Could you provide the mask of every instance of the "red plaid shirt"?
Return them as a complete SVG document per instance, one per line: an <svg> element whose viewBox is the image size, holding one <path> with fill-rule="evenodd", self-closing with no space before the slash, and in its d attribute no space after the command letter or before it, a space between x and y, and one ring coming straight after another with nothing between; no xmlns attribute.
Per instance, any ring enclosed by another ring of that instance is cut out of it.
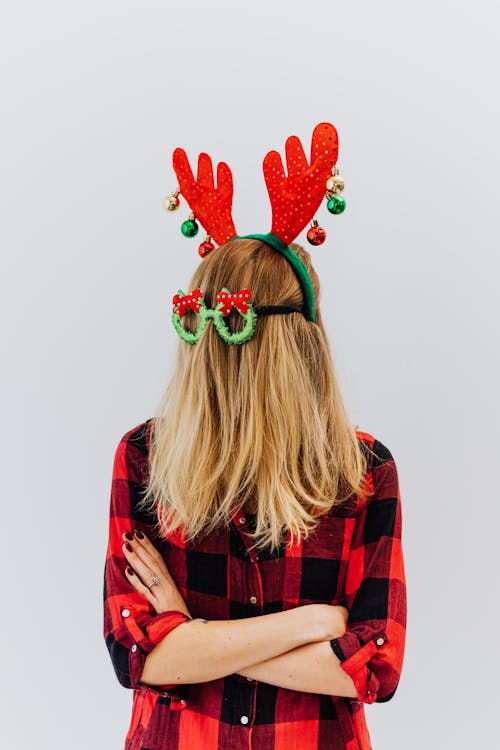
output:
<svg viewBox="0 0 500 750"><path fill-rule="evenodd" d="M125 433L116 450L111 487L109 538L104 569L104 637L119 684L133 690L132 712L124 750L237 750L241 748L264 750L372 750L363 704L390 701L396 690L402 669L406 628L406 583L401 540L402 518L397 469L390 451L370 434L357 431L359 441L373 449L378 458L371 457L366 480L374 491L365 508L328 512L308 539L288 551L285 542L274 556L248 549L252 543L244 531L253 527L254 515L236 512L229 526L195 545L186 545L180 532L163 541L152 537L154 519L135 508L145 483L151 418ZM342 604L350 610L346 632L329 643L358 690L358 698L311 693L283 688L234 674L208 682L185 685L150 686L139 681L147 654L176 626L189 618L183 613L171 611L156 615L150 603L130 585L123 572L127 563L121 548L123 530L141 529L160 551L193 617L222 620L252 617L312 603Z"/></svg>

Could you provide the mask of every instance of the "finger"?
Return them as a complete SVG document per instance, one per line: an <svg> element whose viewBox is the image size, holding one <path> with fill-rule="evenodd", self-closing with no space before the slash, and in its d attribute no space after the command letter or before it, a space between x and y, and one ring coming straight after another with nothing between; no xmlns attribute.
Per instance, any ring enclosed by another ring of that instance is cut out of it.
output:
<svg viewBox="0 0 500 750"><path fill-rule="evenodd" d="M215 190L212 161L210 156L207 153L203 152L199 154L197 184L212 194Z"/></svg>
<svg viewBox="0 0 500 750"><path fill-rule="evenodd" d="M231 205L233 193L233 181L231 169L225 162L220 162L217 167L217 190L224 199L224 202Z"/></svg>
<svg viewBox="0 0 500 750"><path fill-rule="evenodd" d="M143 583L148 584L152 581L153 577L157 575L153 568L146 564L133 548L132 550L127 549L126 544L132 545L130 542L125 542L122 546L123 552L130 566L140 578Z"/></svg>
<svg viewBox="0 0 500 750"><path fill-rule="evenodd" d="M131 540L130 536L130 532L126 531L122 532L122 539L130 544L134 552L147 564L151 567L159 562L159 554L154 546L147 538L144 534L142 538L137 534L144 532L139 532L136 529Z"/></svg>
<svg viewBox="0 0 500 750"><path fill-rule="evenodd" d="M338 134L336 129L331 123L321 123L314 128L311 143L311 166L320 168L326 164L331 168L336 163L338 156Z"/></svg>
<svg viewBox="0 0 500 750"><path fill-rule="evenodd" d="M145 563L149 564L151 568L157 566L162 567L166 567L165 560L156 547L144 533L134 529L134 537L133 541L137 544L131 544L139 556L141 556ZM142 537L138 535L142 533Z"/></svg>
<svg viewBox="0 0 500 750"><path fill-rule="evenodd" d="M131 566L127 565L125 571L126 577L133 587L140 593L144 596L152 603L154 604L150 589L146 586L130 567Z"/></svg>
<svg viewBox="0 0 500 750"><path fill-rule="evenodd" d="M179 147L174 150L172 157L173 167L178 179L179 185L181 192L184 196L190 195L195 184L195 179L186 153L184 149Z"/></svg>
<svg viewBox="0 0 500 750"><path fill-rule="evenodd" d="M287 166L288 178L292 180L297 180L303 176L308 170L309 166L307 161L301 141L297 136L292 135L287 140L285 145Z"/></svg>
<svg viewBox="0 0 500 750"><path fill-rule="evenodd" d="M157 576L163 584L172 585L176 585L170 573L163 557L157 548L143 532L138 532L144 535L142 538L137 535L138 530L135 530L133 539L131 541L126 535L127 532L123 532L122 537L133 549L129 551L125 545L123 551L133 568L140 576L145 584L149 585L153 577Z"/></svg>
<svg viewBox="0 0 500 750"><path fill-rule="evenodd" d="M263 170L266 183L269 187L269 184L273 185L285 181L285 177L283 164L280 153L276 151L271 151L264 157L263 164Z"/></svg>

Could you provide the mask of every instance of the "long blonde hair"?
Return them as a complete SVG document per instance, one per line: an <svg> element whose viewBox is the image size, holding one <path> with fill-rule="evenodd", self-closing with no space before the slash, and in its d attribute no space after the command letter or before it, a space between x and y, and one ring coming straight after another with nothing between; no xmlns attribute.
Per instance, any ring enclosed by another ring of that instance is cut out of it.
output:
<svg viewBox="0 0 500 750"><path fill-rule="evenodd" d="M354 427L349 421L335 373L327 338L321 319L319 281L308 252L295 242L292 247L307 266L314 288L316 324L309 321L299 312L262 316L257 322L253 337L244 344L232 345L223 342L210 321L195 345L180 340L175 370L152 421L147 483L140 507L157 507L158 526L164 538L181 527L189 543L223 525L228 525L233 512L251 502L256 508L255 548L279 549L288 530L293 544L297 535L306 538L319 522L319 517L355 495L364 496L367 462ZM303 295L298 279L286 259L266 244L256 239L233 239L209 253L198 266L186 291L201 287L207 307L216 307L216 293L225 287L231 292L251 288L253 304L303 305ZM234 308L225 320L231 331L241 330L244 320ZM188 309L181 320L188 331L197 328L197 315Z"/></svg>

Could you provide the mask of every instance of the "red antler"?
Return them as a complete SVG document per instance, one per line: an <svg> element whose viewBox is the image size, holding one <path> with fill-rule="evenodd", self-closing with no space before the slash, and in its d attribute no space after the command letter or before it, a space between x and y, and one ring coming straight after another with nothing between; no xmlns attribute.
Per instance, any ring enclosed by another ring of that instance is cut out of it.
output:
<svg viewBox="0 0 500 750"><path fill-rule="evenodd" d="M217 169L217 188L215 188L212 163L210 156L205 153L200 153L198 161L198 175L195 181L186 153L183 148L176 148L173 154L173 167L177 175L180 191L186 200L195 216L201 223L205 230L219 245L224 243L237 234L231 215L233 192L233 183L231 170L225 162L219 162Z"/></svg>
<svg viewBox="0 0 500 750"><path fill-rule="evenodd" d="M331 123L320 123L315 128L312 136L310 165L308 163L298 136L290 136L286 142L286 156L288 176L285 176L281 156L277 151L270 151L264 158L263 169L272 209L272 232L287 244L291 243L314 216L325 196L326 182L338 157L338 136L336 128Z"/></svg>

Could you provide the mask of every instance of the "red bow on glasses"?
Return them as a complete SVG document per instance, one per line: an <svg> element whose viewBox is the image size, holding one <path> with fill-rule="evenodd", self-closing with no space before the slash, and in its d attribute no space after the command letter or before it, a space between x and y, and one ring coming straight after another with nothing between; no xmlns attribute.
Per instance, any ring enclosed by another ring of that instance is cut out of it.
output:
<svg viewBox="0 0 500 750"><path fill-rule="evenodd" d="M249 304L244 300L250 300L252 296L251 290L247 289L242 289L236 293L232 293L225 291L218 292L216 298L218 303L223 302L220 310L226 318L233 307L238 308L242 314L246 314ZM185 313L188 307L198 314L202 305L201 301L203 294L201 289L198 288L185 295L175 294L172 299L172 303L177 306L176 312L182 317Z"/></svg>
<svg viewBox="0 0 500 750"><path fill-rule="evenodd" d="M199 313L201 305L200 299L202 298L202 293L201 289L197 288L190 293L185 295L176 294L173 296L172 303L178 306L176 311L181 318L185 313L188 307L197 313Z"/></svg>
<svg viewBox="0 0 500 750"><path fill-rule="evenodd" d="M221 291L217 293L217 302L221 302L224 304L219 308L225 317L228 315L233 307L237 307L242 314L246 314L250 306L244 301L251 299L252 293L250 289L242 289L236 293L232 293Z"/></svg>

